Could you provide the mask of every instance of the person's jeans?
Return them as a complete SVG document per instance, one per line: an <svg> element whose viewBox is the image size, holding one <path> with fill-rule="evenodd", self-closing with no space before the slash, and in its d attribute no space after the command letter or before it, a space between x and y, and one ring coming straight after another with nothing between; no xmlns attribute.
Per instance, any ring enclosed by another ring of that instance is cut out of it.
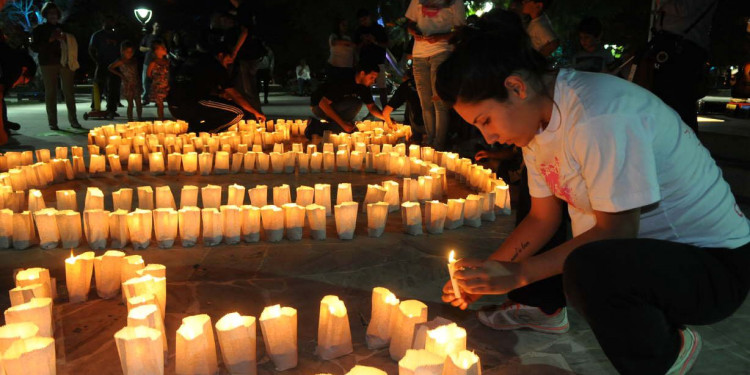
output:
<svg viewBox="0 0 750 375"><path fill-rule="evenodd" d="M148 65L144 64L142 67L142 85L143 91L142 100L144 103L149 102L149 96L151 83L151 79L147 76Z"/></svg>
<svg viewBox="0 0 750 375"><path fill-rule="evenodd" d="M98 65L95 72L95 79L100 91L100 95L104 94L107 100L106 111L112 113L116 112L120 99L120 78L108 70L107 65Z"/></svg>
<svg viewBox="0 0 750 375"><path fill-rule="evenodd" d="M68 119L71 124L77 123L75 99L74 94L73 80L74 72L67 67L59 65L42 65L41 70L44 84L46 109L49 125L58 125L57 112L57 87L58 81L62 81L62 89L67 109Z"/></svg>
<svg viewBox="0 0 750 375"><path fill-rule="evenodd" d="M256 75L260 59L252 60L243 60L245 59L236 61L234 65L235 72L235 78L234 87L245 95L250 105L257 110L261 112L261 105Z"/></svg>
<svg viewBox="0 0 750 375"><path fill-rule="evenodd" d="M745 300L750 283L750 243L738 249L704 248L667 241L648 239L622 239L595 242L581 246L570 254L565 263L562 278L567 301L588 323L607 357L621 374L664 374L675 362L681 347L679 329L686 325L705 325L715 323L732 315Z"/></svg>
<svg viewBox="0 0 750 375"><path fill-rule="evenodd" d="M435 85L437 70L440 64L448 58L451 52L445 52L425 58L414 58L413 67L413 73L422 108L426 135L427 136L426 143L438 150L444 150L446 137L449 124L449 114L448 107L437 96Z"/></svg>
<svg viewBox="0 0 750 375"><path fill-rule="evenodd" d="M300 96L305 94L305 89L309 81L304 79L298 78L298 92Z"/></svg>

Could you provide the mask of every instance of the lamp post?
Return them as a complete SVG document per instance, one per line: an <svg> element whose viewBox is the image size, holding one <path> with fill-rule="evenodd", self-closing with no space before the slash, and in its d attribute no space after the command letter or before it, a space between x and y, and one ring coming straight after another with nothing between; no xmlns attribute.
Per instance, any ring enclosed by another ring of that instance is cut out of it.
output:
<svg viewBox="0 0 750 375"><path fill-rule="evenodd" d="M152 16L152 10L145 8L138 8L133 11L137 20L141 23L143 32L146 32L146 27L147 23L151 20Z"/></svg>

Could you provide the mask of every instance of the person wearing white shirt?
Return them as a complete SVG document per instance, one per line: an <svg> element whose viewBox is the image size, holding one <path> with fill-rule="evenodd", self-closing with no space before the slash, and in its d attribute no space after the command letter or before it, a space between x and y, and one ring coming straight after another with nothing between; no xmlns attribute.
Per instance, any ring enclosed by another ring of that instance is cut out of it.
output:
<svg viewBox="0 0 750 375"><path fill-rule="evenodd" d="M548 57L557 49L560 44L559 39L553 30L552 25L546 11L550 6L553 0L522 0L522 12L531 18L527 26L526 30L531 40L533 47L544 56Z"/></svg>
<svg viewBox="0 0 750 375"><path fill-rule="evenodd" d="M413 73L422 107L426 138L423 143L431 146L438 150L444 150L449 121L449 110L435 95L434 87L436 74L438 67L451 53L452 47L448 42L455 30L465 24L465 8L462 0L411 0L405 16L408 20L407 26L410 33L415 39L413 50Z"/></svg>
<svg viewBox="0 0 750 375"><path fill-rule="evenodd" d="M487 142L513 144L522 148L527 168L532 204L530 213L488 259L460 259L456 276L462 297L456 298L450 281L443 287L443 301L464 309L483 295L507 294L525 288L544 294L542 283L557 284L568 304L587 321L607 357L621 374L684 374L693 366L701 347L701 337L686 325L708 325L732 315L746 299L750 283L750 226L714 160L678 114L653 94L636 85L613 76L569 70L548 70L545 58L533 49L530 39L520 26L496 25L494 30L477 31L465 37L438 70L436 88L440 97L482 133ZM511 300L499 307L478 312L479 321L496 330L528 328L547 333L563 333L569 330L566 307L546 313L527 301ZM538 251L560 224L560 214L565 206L570 214L573 238L545 252Z"/></svg>
<svg viewBox="0 0 750 375"><path fill-rule="evenodd" d="M299 91L298 92L300 96L304 95L305 88L309 83L311 79L310 70L309 66L308 66L303 58L300 63L296 68L296 75L298 83L298 87Z"/></svg>

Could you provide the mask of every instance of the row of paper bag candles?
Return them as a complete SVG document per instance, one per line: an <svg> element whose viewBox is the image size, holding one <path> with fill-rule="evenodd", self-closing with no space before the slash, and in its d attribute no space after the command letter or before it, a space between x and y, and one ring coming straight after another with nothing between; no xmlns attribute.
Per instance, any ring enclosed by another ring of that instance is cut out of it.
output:
<svg viewBox="0 0 750 375"><path fill-rule="evenodd" d="M88 188L82 225L80 213L72 209L77 205L74 191L57 191L57 209L47 208L40 191L30 193L29 211L15 213L8 209L0 209L0 248L24 249L34 244L38 233L40 247L47 249L59 247L76 248L80 245L83 232L91 249L104 249L111 238L110 247L123 248L130 242L135 249L148 248L154 236L159 247L171 248L179 234L182 246L194 246L202 235L203 245L236 244L242 239L247 242L259 242L261 228L269 242L279 242L285 235L288 240L301 240L306 225L313 239L322 240L326 238L326 217L334 213L336 230L339 238L346 240L353 239L356 227L358 203L352 201L351 184L343 183L338 185L337 202L332 211L330 184L317 184L314 188L303 186L297 188L297 203L292 203L289 185L273 187L274 205L267 205L267 186L259 185L248 191L252 205L244 205L244 186L234 184L228 188L227 205L221 205L221 187L211 185L201 188L202 210L197 207L198 187L184 186L181 195L181 208L178 212L169 186L157 187L155 209L153 190L148 186L138 188L139 208L131 212L123 208L132 208L132 189L122 189L112 194L115 212L104 211L103 193L97 188ZM428 233L441 234L444 228L455 229L464 225L478 228L483 221L494 221L496 209L509 214L507 187L501 190L505 204L498 206L495 192L470 195L465 199L449 199L447 203L425 200L424 225ZM368 236L379 237L384 232L388 213L400 209L404 232L413 235L421 235L423 226L422 212L415 189L410 189L410 199L399 205L398 182L386 181L383 186L370 184L362 206L367 215ZM414 180L405 179L406 184Z"/></svg>
<svg viewBox="0 0 750 375"><path fill-rule="evenodd" d="M4 313L6 324L0 328L0 369L5 369L5 375L26 374L55 374L53 301L57 298L56 279L51 277L48 268L30 268L18 271L15 275L16 288L9 290L11 305ZM140 254L128 256L118 251L107 251L103 256L95 257L93 252L88 252L65 259L66 285L70 302L83 302L87 300L90 290L92 276L96 270L95 276L97 294L103 298L115 298L122 288L123 298L128 304L129 310L142 305L153 305L163 326L164 315L166 306L166 269L163 265L153 264L146 266Z"/></svg>
<svg viewBox="0 0 750 375"><path fill-rule="evenodd" d="M113 299L121 289L128 308L128 326L115 335L124 374L163 374L164 355L167 350L164 329L166 298L166 270L163 265L151 264L146 266L140 255L126 256L120 251L107 251L103 256L95 257L93 251L66 258L66 284L70 302L84 302L88 297L93 273L98 296ZM415 300L401 302L386 288L374 288L372 298L372 314L366 337L368 347L374 350L388 346L392 359L399 361L400 373L409 374L425 371L429 374L443 374L443 363L457 374L479 374L480 368L477 356L466 354L466 331L441 317L427 323L427 306ZM10 357L14 369L36 370L18 373L46 374L45 368L54 370L54 358L53 345L47 345L53 336L52 303L57 289L46 268L30 268L16 273L16 287L10 291L12 307L5 311L6 326L0 328L0 345L15 346ZM218 369L210 318L206 315L186 317L177 332L176 363L178 374L213 373ZM255 318L232 313L221 319L217 325L223 360L230 373L244 374L255 373ZM276 305L265 308L260 319L266 351L279 371L297 366L297 325L296 310ZM329 360L351 353L352 347L348 316L343 302L334 296L327 296L321 301L317 353L322 359ZM24 341L36 336L50 339ZM6 347L0 347L0 353L6 353Z"/></svg>

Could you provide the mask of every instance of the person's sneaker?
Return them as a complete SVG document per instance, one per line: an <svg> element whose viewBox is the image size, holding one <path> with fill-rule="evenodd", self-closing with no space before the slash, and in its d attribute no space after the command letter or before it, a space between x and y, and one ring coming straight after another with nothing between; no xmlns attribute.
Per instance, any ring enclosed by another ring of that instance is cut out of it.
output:
<svg viewBox="0 0 750 375"><path fill-rule="evenodd" d="M10 130L14 130L15 131L20 130L20 124L14 122L8 121L6 121L5 124L6 128Z"/></svg>
<svg viewBox="0 0 750 375"><path fill-rule="evenodd" d="M561 334L569 330L566 308L562 308L552 314L548 314L536 307L525 305L508 300L504 304L484 310L480 310L477 314L478 320L483 324L496 330L514 330L524 328L528 328L539 332Z"/></svg>
<svg viewBox="0 0 750 375"><path fill-rule="evenodd" d="M682 342L681 349L675 362L665 375L682 375L687 373L692 368L696 361L702 346L702 341L698 333L686 327L680 331Z"/></svg>
<svg viewBox="0 0 750 375"><path fill-rule="evenodd" d="M70 126L75 129L83 129L83 127L79 122L75 121L76 122L71 122Z"/></svg>
<svg viewBox="0 0 750 375"><path fill-rule="evenodd" d="M52 130L59 130L59 127L57 125L49 124L49 128Z"/></svg>

